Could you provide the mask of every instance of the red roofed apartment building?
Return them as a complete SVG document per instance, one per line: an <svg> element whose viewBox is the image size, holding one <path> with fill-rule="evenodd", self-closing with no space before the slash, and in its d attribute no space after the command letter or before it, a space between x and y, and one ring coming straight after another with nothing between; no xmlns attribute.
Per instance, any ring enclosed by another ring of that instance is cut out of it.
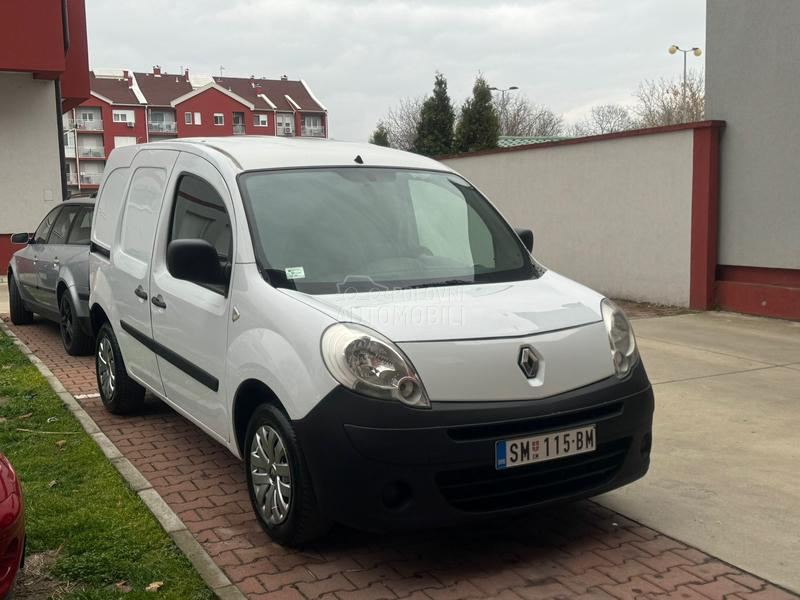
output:
<svg viewBox="0 0 800 600"><path fill-rule="evenodd" d="M91 98L63 115L64 127L65 166L70 190L93 190L98 187L107 157L115 147L168 138L243 135L269 135L315 137L328 137L327 109L318 101L304 81L285 78L278 79L222 77L191 74L188 69L179 74L165 73L156 65L151 73L96 70L90 73Z"/></svg>
<svg viewBox="0 0 800 600"><path fill-rule="evenodd" d="M62 112L71 110L89 97L88 56L84 0L8 0L3 3L0 23L0 161L0 280L6 276L10 256L20 247L10 245L10 234L17 232L33 232L47 212L54 208L65 198L67 193L62 152Z"/></svg>

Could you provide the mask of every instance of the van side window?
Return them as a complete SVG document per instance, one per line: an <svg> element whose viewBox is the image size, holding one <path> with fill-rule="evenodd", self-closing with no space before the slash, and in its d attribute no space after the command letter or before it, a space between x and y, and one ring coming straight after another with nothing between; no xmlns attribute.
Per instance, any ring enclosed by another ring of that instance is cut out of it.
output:
<svg viewBox="0 0 800 600"><path fill-rule="evenodd" d="M230 218L221 197L209 183L193 175L183 175L178 184L173 211L169 241L184 239L204 239L214 246L224 267L229 267L232 263L232 234Z"/></svg>
<svg viewBox="0 0 800 600"><path fill-rule="evenodd" d="M131 180L122 221L120 245L122 253L128 258L125 269L133 276L143 280L146 275L149 267L157 221L159 216L166 180L166 173L164 169L152 167L143 167L136 170Z"/></svg>
<svg viewBox="0 0 800 600"><path fill-rule="evenodd" d="M118 168L111 173L107 174L97 200L95 210L96 214L95 225L93 235L95 241L110 249L117 224L115 220L118 216L124 197L125 186L127 185L129 168Z"/></svg>

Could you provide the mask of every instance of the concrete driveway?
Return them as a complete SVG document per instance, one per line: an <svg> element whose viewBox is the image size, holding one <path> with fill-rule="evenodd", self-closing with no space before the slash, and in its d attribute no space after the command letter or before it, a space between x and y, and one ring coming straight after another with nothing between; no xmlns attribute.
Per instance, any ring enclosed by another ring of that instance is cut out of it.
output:
<svg viewBox="0 0 800 600"><path fill-rule="evenodd" d="M656 392L656 411L652 468L647 477L633 485L600 498L604 505L695 547L800 593L800 323L758 318L726 313L702 313L634 321L641 351Z"/></svg>

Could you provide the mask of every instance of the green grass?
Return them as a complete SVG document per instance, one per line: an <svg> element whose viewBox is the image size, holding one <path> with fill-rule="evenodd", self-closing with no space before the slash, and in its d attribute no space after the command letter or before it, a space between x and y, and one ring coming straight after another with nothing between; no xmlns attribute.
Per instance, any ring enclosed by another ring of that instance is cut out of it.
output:
<svg viewBox="0 0 800 600"><path fill-rule="evenodd" d="M51 573L54 578L79 585L66 598L73 600L124 598L129 600L158 598L181 600L209 599L214 597L188 561L74 418L38 371L4 333L0 332L0 419L0 449L11 460L22 482L26 505L28 554L61 549ZM19 432L18 427L39 431L77 432L73 434L54 435ZM145 592L145 587L153 581L163 581L165 585L156 593ZM123 580L134 589L125 594L113 589L115 583ZM63 448L55 443L65 439Z"/></svg>

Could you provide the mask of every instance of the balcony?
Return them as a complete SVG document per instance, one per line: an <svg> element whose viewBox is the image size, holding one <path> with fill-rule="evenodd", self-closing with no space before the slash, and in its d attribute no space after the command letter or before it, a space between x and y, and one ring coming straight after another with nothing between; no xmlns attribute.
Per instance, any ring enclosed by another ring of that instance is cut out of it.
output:
<svg viewBox="0 0 800 600"><path fill-rule="evenodd" d="M75 121L71 118L66 117L62 117L62 125L63 129L65 132L70 130L75 129Z"/></svg>
<svg viewBox="0 0 800 600"><path fill-rule="evenodd" d="M233 127L233 135L245 135L245 126L242 124L234 124Z"/></svg>
<svg viewBox="0 0 800 600"><path fill-rule="evenodd" d="M85 173L80 173L80 184L85 185L99 185L102 177L102 173L92 172L88 173L84 172Z"/></svg>
<svg viewBox="0 0 800 600"><path fill-rule="evenodd" d="M70 185L77 185L78 183L78 174L74 172L67 172L66 175L67 184Z"/></svg>
<svg viewBox="0 0 800 600"><path fill-rule="evenodd" d="M156 121L148 121L148 130L150 133L165 134L176 134L176 122Z"/></svg>
<svg viewBox="0 0 800 600"><path fill-rule="evenodd" d="M83 147L79 146L77 150L79 158L105 158L105 151L103 147Z"/></svg>
<svg viewBox="0 0 800 600"><path fill-rule="evenodd" d="M103 121L99 119L89 120L83 120L79 119L75 121L75 128L79 130L88 131L103 131Z"/></svg>
<svg viewBox="0 0 800 600"><path fill-rule="evenodd" d="M65 145L64 148L64 154L65 158L75 158L76 154L76 149L74 145L70 146Z"/></svg>
<svg viewBox="0 0 800 600"><path fill-rule="evenodd" d="M302 137L325 137L325 131L324 127L310 127L302 126Z"/></svg>

